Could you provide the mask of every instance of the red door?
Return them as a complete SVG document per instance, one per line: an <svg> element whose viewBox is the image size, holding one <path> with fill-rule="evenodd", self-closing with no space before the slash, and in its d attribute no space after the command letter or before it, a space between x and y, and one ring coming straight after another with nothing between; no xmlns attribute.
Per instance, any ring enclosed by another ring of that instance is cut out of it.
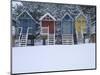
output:
<svg viewBox="0 0 100 75"><path fill-rule="evenodd" d="M50 34L54 33L54 21L42 21L42 27L49 27L49 33L52 33Z"/></svg>

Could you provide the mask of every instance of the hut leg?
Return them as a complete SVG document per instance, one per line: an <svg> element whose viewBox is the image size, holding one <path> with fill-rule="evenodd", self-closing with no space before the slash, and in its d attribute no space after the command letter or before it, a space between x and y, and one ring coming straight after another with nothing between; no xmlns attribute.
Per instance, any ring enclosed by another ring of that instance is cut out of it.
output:
<svg viewBox="0 0 100 75"><path fill-rule="evenodd" d="M43 38L43 45L46 45L46 39Z"/></svg>

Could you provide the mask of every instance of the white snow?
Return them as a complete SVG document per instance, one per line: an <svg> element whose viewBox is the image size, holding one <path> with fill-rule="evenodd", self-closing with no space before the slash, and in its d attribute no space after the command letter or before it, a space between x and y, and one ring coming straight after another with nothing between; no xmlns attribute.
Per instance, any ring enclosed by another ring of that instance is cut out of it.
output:
<svg viewBox="0 0 100 75"><path fill-rule="evenodd" d="M89 40L91 39L87 38L85 39L85 43L89 43Z"/></svg>
<svg viewBox="0 0 100 75"><path fill-rule="evenodd" d="M23 5L21 2L13 1L12 1L12 7L13 7L17 8L18 4L20 6L24 6Z"/></svg>
<svg viewBox="0 0 100 75"><path fill-rule="evenodd" d="M36 72L52 71L67 70L84 69L88 69L95 68L95 44L91 44L87 43L89 44L72 45L52 45L42 46L20 47L13 47L12 50L12 72L15 73L19 73Z"/></svg>
<svg viewBox="0 0 100 75"><path fill-rule="evenodd" d="M35 46L40 45L42 45L42 41L43 42L40 38L39 40L36 39L34 43Z"/></svg>

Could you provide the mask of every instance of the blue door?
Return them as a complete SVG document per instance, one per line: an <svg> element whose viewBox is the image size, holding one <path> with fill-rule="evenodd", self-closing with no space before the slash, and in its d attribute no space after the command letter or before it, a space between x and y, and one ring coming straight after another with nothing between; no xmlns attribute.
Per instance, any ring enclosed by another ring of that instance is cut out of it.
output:
<svg viewBox="0 0 100 75"><path fill-rule="evenodd" d="M72 21L62 21L62 34L72 34Z"/></svg>

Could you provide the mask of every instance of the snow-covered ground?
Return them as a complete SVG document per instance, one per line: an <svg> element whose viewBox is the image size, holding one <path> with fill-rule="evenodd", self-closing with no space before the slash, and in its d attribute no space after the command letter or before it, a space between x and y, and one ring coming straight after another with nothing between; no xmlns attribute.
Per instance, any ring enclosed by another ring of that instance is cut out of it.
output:
<svg viewBox="0 0 100 75"><path fill-rule="evenodd" d="M16 47L12 48L12 72L15 73L19 73L36 72L52 71L67 70L84 69L88 69L95 68L95 44L82 44L78 45L54 45L54 46L52 45L44 46L22 47Z"/></svg>

